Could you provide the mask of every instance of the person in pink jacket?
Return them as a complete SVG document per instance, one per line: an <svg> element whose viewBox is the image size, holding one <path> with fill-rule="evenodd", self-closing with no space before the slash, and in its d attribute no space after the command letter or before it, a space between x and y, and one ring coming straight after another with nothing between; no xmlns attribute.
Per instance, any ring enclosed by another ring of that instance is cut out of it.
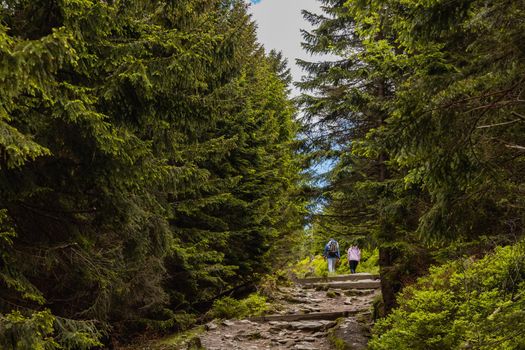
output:
<svg viewBox="0 0 525 350"><path fill-rule="evenodd" d="M355 273L356 271L357 266L361 258L361 254L360 250L357 245L353 245L349 248L348 249L347 254L347 258L350 267L351 273Z"/></svg>

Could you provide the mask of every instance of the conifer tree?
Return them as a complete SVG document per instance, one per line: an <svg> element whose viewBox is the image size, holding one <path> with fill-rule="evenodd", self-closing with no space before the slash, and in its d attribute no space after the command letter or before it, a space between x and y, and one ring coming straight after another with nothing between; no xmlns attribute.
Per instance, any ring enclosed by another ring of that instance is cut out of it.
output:
<svg viewBox="0 0 525 350"><path fill-rule="evenodd" d="M500 242L523 234L523 214L517 172L522 170L521 94L522 82L521 50L516 49L522 28L515 20L522 12L522 3L496 2L490 4L474 1L452 3L444 1L429 2L373 1L324 1L324 15L305 14L317 28L313 33L305 33L306 46L315 52L336 54L344 58L336 62L303 63L312 75L300 85L317 93L302 98L311 117L308 123L314 140L321 138L322 142L312 143L315 154L337 155L337 165L331 173L327 194L328 202L323 218L327 230L374 232L381 254L383 297L388 310L394 305L394 292L401 287L400 282L385 289L385 283L401 280L396 273L405 269L403 261L411 262L408 266L424 266L427 259L418 239L427 247L439 248L451 240L473 242L486 235ZM392 271L395 278L385 278ZM363 119L372 123L362 125Z"/></svg>
<svg viewBox="0 0 525 350"><path fill-rule="evenodd" d="M253 26L241 1L218 0L148 1L7 1L1 4L0 133L0 247L0 345L5 349L46 348L87 349L117 336L129 335L145 327L163 329L183 328L189 318L180 313L250 279L270 268L269 252L276 238L283 238L299 225L296 204L290 199L298 180L298 168L293 160L294 110L287 98L286 85L256 43Z"/></svg>

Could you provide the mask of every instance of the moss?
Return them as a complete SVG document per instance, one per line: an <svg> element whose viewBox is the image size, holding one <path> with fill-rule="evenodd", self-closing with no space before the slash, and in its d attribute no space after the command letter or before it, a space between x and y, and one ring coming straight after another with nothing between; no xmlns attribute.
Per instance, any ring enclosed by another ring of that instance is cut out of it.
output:
<svg viewBox="0 0 525 350"><path fill-rule="evenodd" d="M155 342L149 347L153 350L177 350L182 349L195 350L199 350L204 349L201 344L199 336L205 332L205 326L199 326L190 330L172 335Z"/></svg>
<svg viewBox="0 0 525 350"><path fill-rule="evenodd" d="M332 333L328 338L330 342L335 350L347 350L351 348L344 342L344 340L335 336L335 332L332 332Z"/></svg>
<svg viewBox="0 0 525 350"><path fill-rule="evenodd" d="M377 294L379 295L374 296L372 303L373 312L372 317L374 321L378 319L383 318L387 315L384 314L384 304L383 299L381 294Z"/></svg>
<svg viewBox="0 0 525 350"><path fill-rule="evenodd" d="M327 334L327 338L332 346L333 349L338 350L351 350L351 349L350 345L346 343L343 339L337 336L337 332L336 331L344 319L343 318L339 318L338 320L337 318L337 325L334 327L328 330Z"/></svg>
<svg viewBox="0 0 525 350"><path fill-rule="evenodd" d="M326 292L326 296L329 298L336 298L337 296L336 292L335 292L331 290Z"/></svg>

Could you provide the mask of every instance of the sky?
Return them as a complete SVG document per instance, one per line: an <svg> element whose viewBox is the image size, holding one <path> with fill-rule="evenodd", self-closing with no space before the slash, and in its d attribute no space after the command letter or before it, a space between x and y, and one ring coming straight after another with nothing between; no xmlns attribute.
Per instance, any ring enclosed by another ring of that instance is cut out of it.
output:
<svg viewBox="0 0 525 350"><path fill-rule="evenodd" d="M299 81L303 73L300 67L295 64L295 59L298 58L309 60L315 60L301 48L302 36L301 38L300 29L311 29L310 25L302 18L301 11L303 9L318 13L320 12L320 3L315 0L249 0L252 4L249 10L257 24L258 28L258 38L260 43L262 43L267 51L274 49L281 51L288 62L292 75L294 81ZM294 96L300 93L293 86L292 95Z"/></svg>

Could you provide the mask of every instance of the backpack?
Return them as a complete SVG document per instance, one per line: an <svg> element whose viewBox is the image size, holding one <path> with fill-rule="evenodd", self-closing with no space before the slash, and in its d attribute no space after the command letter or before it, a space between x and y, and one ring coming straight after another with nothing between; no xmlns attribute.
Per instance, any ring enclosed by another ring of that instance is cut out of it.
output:
<svg viewBox="0 0 525 350"><path fill-rule="evenodd" d="M328 248L328 255L331 257L336 256L337 250L337 242L335 241L330 241Z"/></svg>

